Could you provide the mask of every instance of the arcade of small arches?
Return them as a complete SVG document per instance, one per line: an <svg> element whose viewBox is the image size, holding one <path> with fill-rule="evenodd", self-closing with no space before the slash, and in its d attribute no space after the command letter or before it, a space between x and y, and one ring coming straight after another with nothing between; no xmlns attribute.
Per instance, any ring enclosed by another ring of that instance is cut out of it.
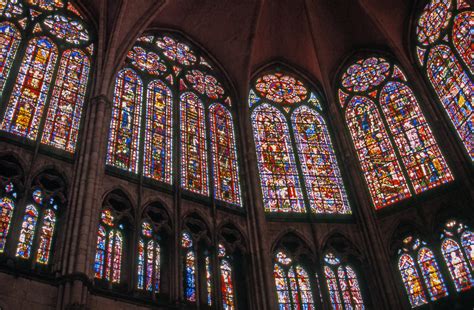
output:
<svg viewBox="0 0 474 310"><path fill-rule="evenodd" d="M246 98L239 100L238 92L221 64L186 34L172 30L144 30L125 54L109 87L99 86L96 66L102 63L97 31L84 9L71 0L0 0L0 278L3 283L13 281L24 290L40 290L46 297L28 296L25 301L46 309L144 308L235 309L428 309L474 306L474 218L471 208L474 149L472 121L474 49L468 38L472 31L473 9L465 0L430 0L416 14L412 55L422 81L418 81L392 54L374 50L349 56L335 75L336 85L330 90L297 68L283 62L271 63L257 71L249 78ZM22 298L1 284L0 307L10 309Z"/></svg>

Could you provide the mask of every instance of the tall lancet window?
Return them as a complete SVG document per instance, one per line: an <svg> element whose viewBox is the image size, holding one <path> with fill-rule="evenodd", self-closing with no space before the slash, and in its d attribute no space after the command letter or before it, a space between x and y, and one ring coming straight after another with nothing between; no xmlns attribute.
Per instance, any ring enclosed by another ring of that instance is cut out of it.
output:
<svg viewBox="0 0 474 310"><path fill-rule="evenodd" d="M236 309L235 293L234 284L234 273L232 257L227 254L225 246L219 243L218 248L218 252L220 275L220 288L221 292L223 309L230 310Z"/></svg>
<svg viewBox="0 0 474 310"><path fill-rule="evenodd" d="M234 111L228 86L222 74L204 53L190 43L176 35L166 34L148 34L140 37L129 52L121 70L116 75L113 112L110 127L106 164L108 168L131 177L143 177L146 182L169 188L175 181L190 195L207 197L211 195L220 204L232 207L240 207L242 203L241 198L239 164L238 163ZM179 157L176 165L172 160Z"/></svg>
<svg viewBox="0 0 474 310"><path fill-rule="evenodd" d="M407 236L403 241L402 246L398 252L398 268L412 308L426 304L430 301L436 301L441 298L448 296L447 289L436 258L434 253L426 243L418 238L411 236Z"/></svg>
<svg viewBox="0 0 474 310"><path fill-rule="evenodd" d="M96 251L93 269L94 272L95 284L107 288L113 288L124 283L124 280L129 278L127 265L129 255L128 254L131 226L133 219L131 215L131 205L125 194L118 190L115 190L107 195L104 201L102 209L99 216L96 244Z"/></svg>
<svg viewBox="0 0 474 310"><path fill-rule="evenodd" d="M344 309L365 309L365 305L363 300L358 278L353 268L349 264L341 263L340 259L332 253L327 253L324 258L326 264L323 268L328 288L331 306L333 310Z"/></svg>
<svg viewBox="0 0 474 310"><path fill-rule="evenodd" d="M415 30L417 42L415 51L419 64L432 87L440 103L445 110L451 121L453 126L465 148L467 155L474 161L473 113L473 100L474 48L472 42L472 21L474 17L474 12L470 2L463 0L431 0L424 8L417 21Z"/></svg>
<svg viewBox="0 0 474 310"><path fill-rule="evenodd" d="M274 259L274 278L277 294L279 309L291 310L294 309L316 309L313 294L312 286L309 274L305 268L300 264L295 262L283 251L278 251Z"/></svg>
<svg viewBox="0 0 474 310"><path fill-rule="evenodd" d="M468 290L474 286L473 267L473 261L474 253L473 249L474 239L474 235L468 227L462 223L456 220L449 220L445 225L441 238L441 252L448 267L451 278L457 291L460 292Z"/></svg>
<svg viewBox="0 0 474 310"><path fill-rule="evenodd" d="M427 122L416 97L405 75L399 66L381 57L368 57L357 60L348 66L341 78L341 86L338 92L339 100L373 202L376 209L381 209L395 203L444 184L453 181L453 176Z"/></svg>
<svg viewBox="0 0 474 310"><path fill-rule="evenodd" d="M261 75L253 82L249 96L249 100L257 157L257 162L265 211L271 213L305 213L308 207L314 214L325 215L329 214L344 215L351 214L351 210L333 146L319 95L300 79L294 76L279 71Z"/></svg>
<svg viewBox="0 0 474 310"><path fill-rule="evenodd" d="M86 93L91 70L91 62L94 50L93 37L85 19L71 0L44 1L7 0L0 2L0 49L2 56L0 63L0 130L10 138L20 137L58 149L72 154L76 151Z"/></svg>
<svg viewBox="0 0 474 310"><path fill-rule="evenodd" d="M183 232L181 238L181 246L183 250L183 262L182 266L183 274L183 289L184 299L189 302L196 302L196 292L197 270L197 257L193 242L192 237L188 232Z"/></svg>

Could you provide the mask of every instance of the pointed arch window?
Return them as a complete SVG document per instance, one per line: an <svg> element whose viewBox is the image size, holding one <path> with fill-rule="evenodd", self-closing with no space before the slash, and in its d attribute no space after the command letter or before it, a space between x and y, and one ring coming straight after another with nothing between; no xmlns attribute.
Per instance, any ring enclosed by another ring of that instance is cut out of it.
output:
<svg viewBox="0 0 474 310"><path fill-rule="evenodd" d="M309 275L302 265L294 263L292 258L288 257L283 251L279 251L275 256L274 271L274 278L277 294L279 309L286 309L290 310L295 309L315 309L315 305L313 295L313 291Z"/></svg>
<svg viewBox="0 0 474 310"><path fill-rule="evenodd" d="M197 265L197 260L196 253L194 249L193 241L191 235L187 232L183 232L181 238L181 246L183 249L183 287L184 299L189 302L196 302L196 287Z"/></svg>
<svg viewBox="0 0 474 310"><path fill-rule="evenodd" d="M375 209L381 209L389 205L455 180L424 116L417 100L401 68L381 57L370 57L360 59L351 64L342 75L341 81L341 87L338 92L339 99L359 160Z"/></svg>
<svg viewBox="0 0 474 310"><path fill-rule="evenodd" d="M124 247L124 225L120 221L120 216L115 213L112 209L106 208L101 213L100 221L98 229L98 234L94 267L94 277L98 280L102 280L110 283L117 284L121 282L122 262Z"/></svg>
<svg viewBox="0 0 474 310"><path fill-rule="evenodd" d="M3 2L0 8L0 48L3 56L0 62L0 91L2 102L0 129L5 132L73 154L76 150L83 108L90 74L91 60L93 53L93 40L87 25L84 19L70 0L58 0L55 5L48 5L42 2L19 0ZM18 69L14 64L19 63Z"/></svg>
<svg viewBox="0 0 474 310"><path fill-rule="evenodd" d="M218 248L218 252L220 275L220 288L221 292L223 309L231 310L236 309L235 299L234 278L234 270L232 264L233 262L231 256L227 254L225 246L219 243Z"/></svg>
<svg viewBox="0 0 474 310"><path fill-rule="evenodd" d="M232 102L226 85L221 82L221 74L199 50L175 35L163 34L147 34L139 38L128 54L121 71L117 74L114 98L114 110L110 130L106 164L113 169L125 171L133 175L144 176L146 181L155 181L167 187L177 181L191 195L210 196L223 205L241 206L240 180ZM173 164L173 158L179 157L179 163ZM141 94L145 88L147 91L146 95Z"/></svg>
<svg viewBox="0 0 474 310"><path fill-rule="evenodd" d="M256 147L258 167L265 211L272 213L305 213L308 207L314 214L352 214L326 123L322 115L323 111L319 97L310 88L297 78L282 72L275 72L262 75L256 79L252 85L249 97L249 103Z"/></svg>
<svg viewBox="0 0 474 310"><path fill-rule="evenodd" d="M469 35L472 27L469 22L474 18L474 13L470 3L463 0L431 0L424 8L420 14L415 29L417 41L415 50L420 66L449 117L462 142L469 157L474 161L474 145L472 133L472 119L473 115L472 98L474 65L472 61L474 52Z"/></svg>
<svg viewBox="0 0 474 310"><path fill-rule="evenodd" d="M33 191L30 202L26 207L21 226L20 234L17 246L16 257L27 260L33 258L36 263L44 265L48 264L50 260L52 246L56 223L56 214L59 202L57 198L53 196L47 196L44 191L38 188Z"/></svg>
<svg viewBox="0 0 474 310"><path fill-rule="evenodd" d="M143 220L141 228L141 235L138 241L138 258L137 275L138 279L137 284L137 289L152 293L160 293L161 268L161 250L160 245L157 239L158 237L154 232L152 225L149 220Z"/></svg>
<svg viewBox="0 0 474 310"><path fill-rule="evenodd" d="M442 275L433 251L427 246L425 242L412 236L408 236L403 241L403 245L399 252L398 266L410 303L413 308L426 304L430 301L435 301L441 298L448 296L448 292Z"/></svg>
<svg viewBox="0 0 474 310"><path fill-rule="evenodd" d="M9 182L4 186L1 192L0 205L0 253L4 253L6 246L7 239L11 229L11 225L16 204L17 196L17 192L15 187L13 183Z"/></svg>
<svg viewBox="0 0 474 310"><path fill-rule="evenodd" d="M455 220L449 220L445 225L441 238L441 252L448 267L452 281L453 281L456 289L459 292L465 291L471 289L474 285L473 270L471 265L472 263L472 233L464 223ZM470 239L466 239L468 235Z"/></svg>
<svg viewBox="0 0 474 310"><path fill-rule="evenodd" d="M339 258L332 253L327 253L324 258L326 264L324 267L324 271L327 283L331 305L334 310L345 308L346 309L365 309L365 305L363 299L362 294L357 275L351 266L346 264L342 264Z"/></svg>

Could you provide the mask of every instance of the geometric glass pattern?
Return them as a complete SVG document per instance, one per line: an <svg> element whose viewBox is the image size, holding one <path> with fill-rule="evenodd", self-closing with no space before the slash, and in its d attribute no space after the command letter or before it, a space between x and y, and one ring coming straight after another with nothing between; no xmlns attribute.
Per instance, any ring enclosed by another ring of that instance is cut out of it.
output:
<svg viewBox="0 0 474 310"><path fill-rule="evenodd" d="M473 11L470 5L459 0L457 6L453 6L454 1L448 0L431 0L424 8L419 17L415 30L417 41L416 52L420 61L419 65L432 86L440 102L450 119L469 157L474 160L473 116L472 97L474 65L474 49L472 45L472 27Z"/></svg>
<svg viewBox="0 0 474 310"><path fill-rule="evenodd" d="M215 200L235 206L241 206L240 180L231 100L228 91L221 81L219 74L198 49L174 36L149 34L139 37L128 53L121 70L117 75L114 97L114 109L110 130L106 164L135 175L169 185L176 182L190 194L209 196L211 192ZM178 155L180 159L175 166L174 160Z"/></svg>
<svg viewBox="0 0 474 310"><path fill-rule="evenodd" d="M322 108L319 97L309 90L302 81L292 76L278 72L274 72L257 78L249 93L249 104L251 111L251 119L257 155L257 161L265 211L271 213L305 213L308 207L314 214L352 214L327 126L322 114Z"/></svg>
<svg viewBox="0 0 474 310"><path fill-rule="evenodd" d="M33 0L25 1L16 0L0 2L0 19L8 18L8 22L0 20L0 46L2 57L0 61L0 92L3 102L0 103L6 107L4 115L0 115L0 130L18 136L73 154L76 150L85 98L89 79L92 54L92 37L79 12L69 0ZM11 67L14 62L20 63L20 68L11 73ZM25 45L18 54L20 43ZM13 86L5 89L6 82Z"/></svg>
<svg viewBox="0 0 474 310"><path fill-rule="evenodd" d="M454 180L450 170L425 118L420 108L417 100L402 70L396 65L390 63L383 58L370 57L358 60L345 71L342 77L342 85L344 90L339 90L339 100L342 107L345 111L345 116L375 208L379 209Z"/></svg>
<svg viewBox="0 0 474 310"><path fill-rule="evenodd" d="M120 283L120 279L122 264L123 247L124 245L123 235L121 229L121 225L117 225L115 217L110 209L104 209L101 214L100 223L98 229L98 234L95 259L94 268L94 275L96 279L103 280L116 284Z"/></svg>

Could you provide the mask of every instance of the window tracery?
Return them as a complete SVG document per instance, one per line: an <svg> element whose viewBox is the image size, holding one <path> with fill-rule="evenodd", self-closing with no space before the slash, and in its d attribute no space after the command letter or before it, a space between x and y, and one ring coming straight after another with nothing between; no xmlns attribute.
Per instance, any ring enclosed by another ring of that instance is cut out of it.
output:
<svg viewBox="0 0 474 310"><path fill-rule="evenodd" d="M351 214L351 211L326 122L325 122L319 96L298 78L283 72L278 71L263 74L254 81L249 94L249 103L256 147L258 167L265 211L271 213L306 213L306 207L316 214Z"/></svg>
<svg viewBox="0 0 474 310"><path fill-rule="evenodd" d="M449 117L469 157L474 161L474 149L472 119L472 96L474 67L473 58L474 50L469 39L470 28L468 20L472 20L474 14L471 5L462 0L431 0L419 15L415 31L417 42L415 49L420 65L427 79L431 84L439 100Z"/></svg>
<svg viewBox="0 0 474 310"><path fill-rule="evenodd" d="M389 205L455 180L424 116L417 100L403 71L395 64L388 61L384 58L372 56L360 59L351 64L342 75L342 87L338 90L339 101L344 112L345 117L373 203L376 209L381 209Z"/></svg>
<svg viewBox="0 0 474 310"><path fill-rule="evenodd" d="M53 3L42 1L12 0L3 1L0 7L0 48L3 56L0 62L0 93L4 101L0 112L2 116L0 129L7 133L41 143L72 154L76 151L84 103L90 74L91 60L93 53L93 39L83 17L70 0L58 0ZM20 62L19 68L11 69L15 62ZM5 88L9 84L14 86Z"/></svg>
<svg viewBox="0 0 474 310"><path fill-rule="evenodd" d="M183 189L191 193L206 196L213 194L213 198L220 202L234 206L241 206L240 180L232 102L227 87L223 84L218 71L206 59L199 50L175 35L165 34L149 35L141 36L127 55L123 68L117 76L113 116L110 128L107 165L172 186L174 171L172 159L176 154L180 156L177 179ZM175 126L179 126L178 134L173 130ZM147 88L147 95L142 95L143 90Z"/></svg>

